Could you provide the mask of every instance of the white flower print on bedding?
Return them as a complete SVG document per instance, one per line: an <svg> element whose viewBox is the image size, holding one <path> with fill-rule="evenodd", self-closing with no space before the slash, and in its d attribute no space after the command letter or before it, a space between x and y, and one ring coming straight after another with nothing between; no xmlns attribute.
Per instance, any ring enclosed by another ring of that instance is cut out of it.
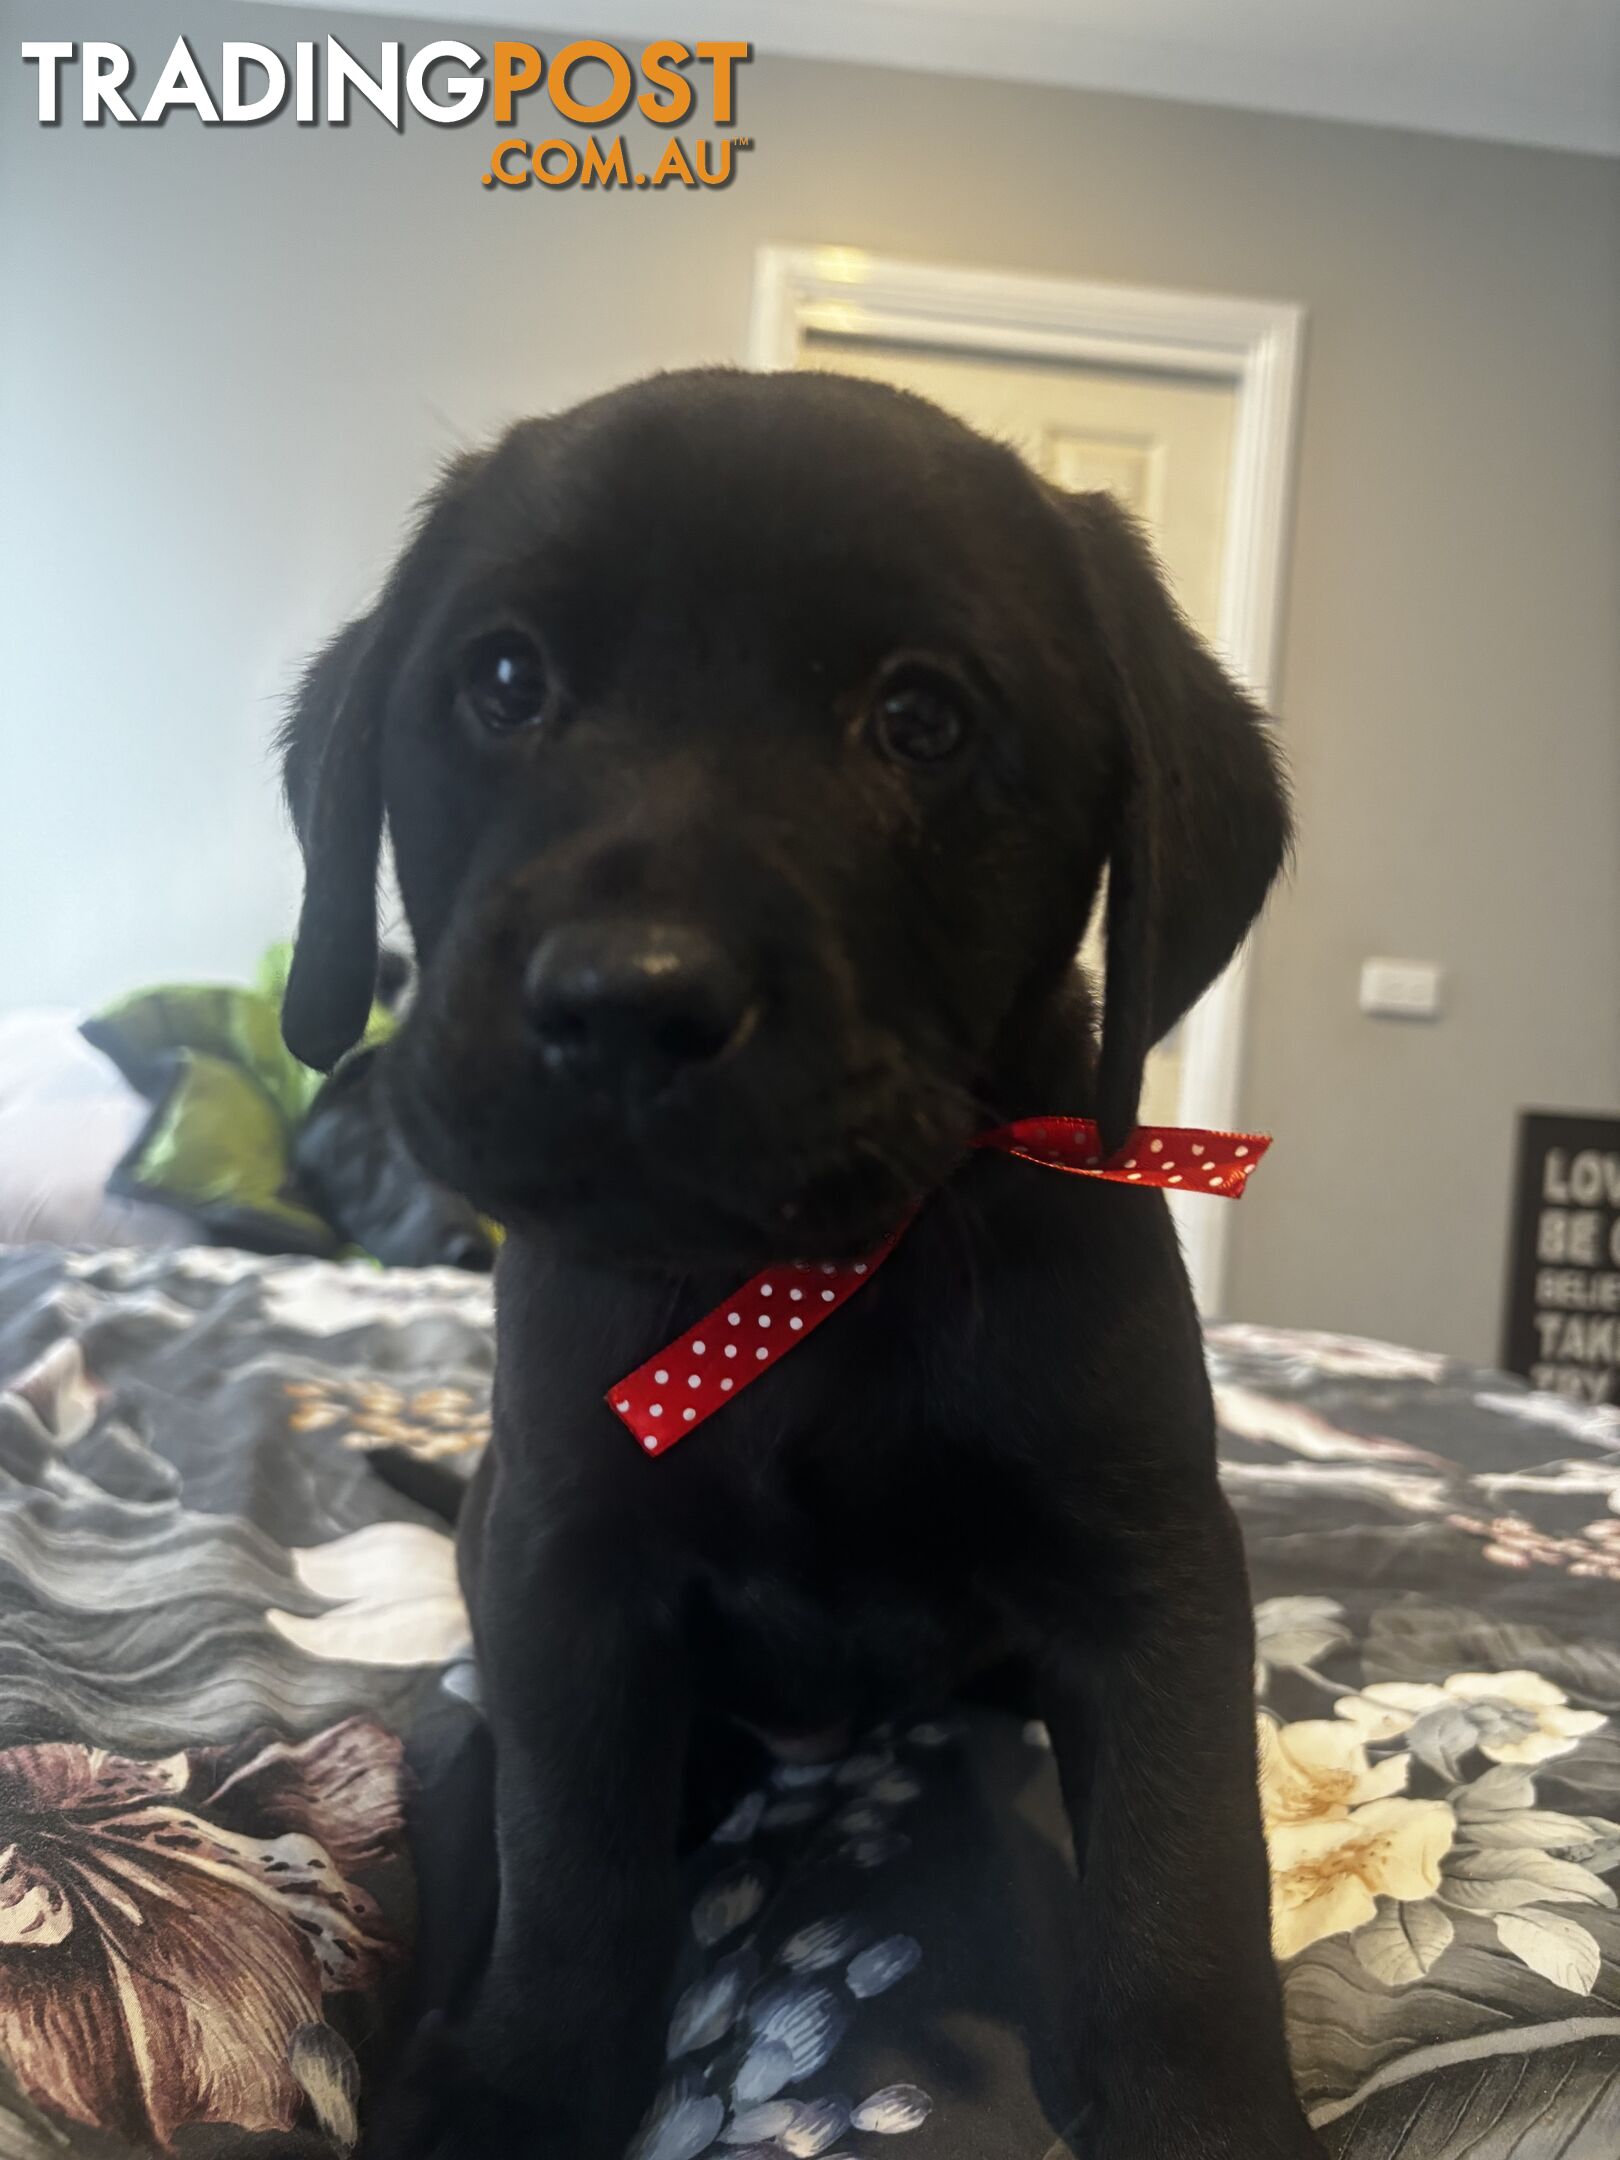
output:
<svg viewBox="0 0 1620 2160"><path fill-rule="evenodd" d="M1316 1410L1297 1400L1262 1394L1251 1388L1223 1382L1213 1388L1218 1422L1222 1430L1252 1444L1268 1445L1317 1463L1408 1464L1429 1464L1438 1472L1445 1467L1419 1447L1384 1435L1359 1433L1332 1422Z"/></svg>
<svg viewBox="0 0 1620 2160"><path fill-rule="evenodd" d="M1555 1430L1577 1440L1612 1449L1620 1449L1620 1408L1612 1404L1581 1405L1553 1393L1537 1393L1528 1389L1508 1391L1486 1389L1472 1395L1474 1406L1494 1415Z"/></svg>
<svg viewBox="0 0 1620 2160"><path fill-rule="evenodd" d="M260 1281L267 1319L293 1333L323 1339L373 1325L412 1329L420 1339L423 1330L490 1330L493 1325L493 1286L491 1277L446 1267L381 1269L367 1262L279 1262L265 1267ZM417 1362L428 1362L426 1346L417 1341Z"/></svg>
<svg viewBox="0 0 1620 2160"><path fill-rule="evenodd" d="M731 2096L733 2108L739 2111L739 2118L750 2110L757 2110L760 2104L774 2100L794 2078L793 2052L781 2041L759 2041L754 2044L740 2066L734 2079Z"/></svg>
<svg viewBox="0 0 1620 2160"><path fill-rule="evenodd" d="M1443 1775L1458 1777L1461 1761L1473 1748L1496 1764L1538 1764L1572 1751L1580 1740L1606 1724L1605 1715L1570 1707L1564 1690L1531 1671L1459 1672L1439 1684L1381 1682L1337 1699L1335 1714L1352 1722L1372 1743L1402 1737L1413 1754Z"/></svg>
<svg viewBox="0 0 1620 2160"><path fill-rule="evenodd" d="M1328 1936L1352 1933L1376 1917L1381 1896L1403 1903L1431 1898L1440 1886L1440 1865L1456 1834L1453 1810L1441 1801L1386 1799L1313 1821L1278 1825L1268 1833L1273 1892L1273 1942L1278 1958L1286 1960Z"/></svg>
<svg viewBox="0 0 1620 2160"><path fill-rule="evenodd" d="M769 1886L765 1874L756 1866L744 1864L720 1874L707 1885L692 1908L691 1925L697 1940L706 1947L713 1947L753 1920L764 1906Z"/></svg>
<svg viewBox="0 0 1620 2160"><path fill-rule="evenodd" d="M684 2071L660 2090L625 2160L696 2160L711 2149L725 2121L724 2101L707 2090L697 2072Z"/></svg>
<svg viewBox="0 0 1620 2160"><path fill-rule="evenodd" d="M1374 1765L1354 1729L1327 1719L1276 1726L1263 1717L1258 1725L1262 1812L1272 1875L1274 1947L1283 1960L1330 1936L1354 1932L1375 1918L1381 1897L1402 1901L1431 1897L1439 1886L1439 1864L1452 1841L1456 1821L1447 1802L1400 1797L1407 1782L1409 1759L1399 1754Z"/></svg>
<svg viewBox="0 0 1620 2160"><path fill-rule="evenodd" d="M820 2156L844 2134L852 2119L848 2102L829 2099L811 2102L773 2101L737 2112L722 2133L723 2144L750 2147L762 2142L768 2152Z"/></svg>
<svg viewBox="0 0 1620 2160"><path fill-rule="evenodd" d="M1256 1644L1256 1693L1263 1693L1274 1668L1310 1673L1323 1658L1350 1645L1354 1639L1340 1601L1324 1596L1287 1596L1262 1600L1254 1609Z"/></svg>
<svg viewBox="0 0 1620 2160"><path fill-rule="evenodd" d="M828 2062L850 2023L850 2011L830 1987L795 1977L769 1983L751 1998L744 2017L757 2047L786 2050L789 2071L782 2082L799 2082L818 2073Z"/></svg>
<svg viewBox="0 0 1620 2160"><path fill-rule="evenodd" d="M1358 1732L1327 1719L1276 1725L1263 1716L1257 1725L1262 1813L1267 1829L1343 1817L1359 1805L1389 1798L1405 1790L1409 1766L1405 1756L1393 1756L1374 1766Z"/></svg>
<svg viewBox="0 0 1620 2160"><path fill-rule="evenodd" d="M784 1944L778 1954L779 1961L795 1972L816 1972L842 1963L856 1951L865 1939L865 1932L859 1924L845 1916L814 1922L799 1930Z"/></svg>
<svg viewBox="0 0 1620 2160"><path fill-rule="evenodd" d="M330 1602L331 1610L310 1617L271 1608L265 1617L275 1632L309 1656L333 1662L400 1667L446 1665L470 1653L470 1628L457 1580L453 1538L423 1524L388 1522L370 1525L319 1546L293 1550L288 1556L303 1587Z"/></svg>
<svg viewBox="0 0 1620 2160"><path fill-rule="evenodd" d="M1570 1705L1563 1688L1526 1669L1456 1673L1442 1682L1380 1681L1337 1695L1334 1718L1282 1723L1262 1714L1259 1731L1262 1806L1273 1881L1274 1941L1285 1963L1336 1937L1349 1937L1361 1970L1392 1990L1414 1986L1440 1967L1463 1931L1488 1925L1498 1946L1528 1970L1569 1994L1591 1994L1602 1971L1603 1950L1579 1910L1614 1910L1617 1896L1602 1876L1620 1861L1620 1824L1539 1805L1533 1771L1555 1767L1608 1722L1604 1714Z"/></svg>
<svg viewBox="0 0 1620 2160"><path fill-rule="evenodd" d="M932 2113L932 2102L928 2094L912 2084L895 2084L874 2093L856 2107L851 2120L855 2128L885 2135L899 2134L919 2129Z"/></svg>
<svg viewBox="0 0 1620 2160"><path fill-rule="evenodd" d="M772 1948L768 1930L774 1903L794 1882L808 1882L829 1863L861 1863L860 1846L895 1837L886 1825L923 1795L930 1766L959 1735L954 1721L939 1720L898 1741L882 1729L842 1761L774 1767L768 1786L745 1796L723 1826L727 1836L712 1848L721 1863L692 1899L691 1928L701 1948L718 1953L677 1998L665 2044L672 2070L627 2160L785 2160L859 2160L847 2145L918 2128L934 2108L932 2098L916 2086L886 2088L861 2103L866 2120L857 2123L854 2102L823 2085L863 2006L901 1987L922 1964L922 1947L910 1934L892 1933L874 1942L871 1925L840 1912L800 1923ZM812 1803L819 1822L782 1823L771 1791ZM774 1838L780 1869L758 1859L752 1848ZM861 1834L853 1835L836 1818L860 1809ZM727 1844L751 1848L744 1857L722 1860Z"/></svg>
<svg viewBox="0 0 1620 2160"><path fill-rule="evenodd" d="M1273 1329L1254 1324L1231 1323L1209 1330L1207 1349L1212 1372L1224 1374L1226 1356L1234 1352L1264 1359L1278 1368L1280 1376L1298 1381L1322 1377L1399 1381L1435 1382L1445 1374L1449 1361L1442 1355L1371 1339L1320 1332Z"/></svg>
<svg viewBox="0 0 1620 2160"><path fill-rule="evenodd" d="M108 1390L87 1371L83 1345L74 1337L64 1336L49 1346L26 1370L6 1381L5 1392L53 1450L67 1451L92 1430Z"/></svg>
<svg viewBox="0 0 1620 2160"><path fill-rule="evenodd" d="M767 1809L767 1795L762 1789L745 1794L721 1824L711 1834L711 1843L723 1845L747 1845L760 1827Z"/></svg>
<svg viewBox="0 0 1620 2160"><path fill-rule="evenodd" d="M673 2012L666 2042L666 2056L671 2059L706 2049L723 2039L733 2028L758 1977L759 1959L751 1947L721 1959L682 1993Z"/></svg>
<svg viewBox="0 0 1620 2160"><path fill-rule="evenodd" d="M866 2000L886 1992L916 1968L921 1958L920 1945L909 1935L893 1935L875 1944L852 1958L846 1972L846 1985L857 1999Z"/></svg>
<svg viewBox="0 0 1620 2160"><path fill-rule="evenodd" d="M819 1818L825 1812L823 1801L814 1795L792 1796L773 1802L763 1810L761 1819L764 1829L775 1831L801 1828Z"/></svg>
<svg viewBox="0 0 1620 2160"><path fill-rule="evenodd" d="M1601 1818L1578 1816L1539 1807L1533 1775L1518 1764L1498 1764L1452 1794L1459 1836L1446 1865L1439 1896L1455 1911L1490 1919L1499 1944L1528 1968L1569 1994L1588 1995L1597 1986L1603 1955L1594 1935L1569 1908L1614 1909L1617 1896L1602 1875L1620 1859L1620 1827Z"/></svg>

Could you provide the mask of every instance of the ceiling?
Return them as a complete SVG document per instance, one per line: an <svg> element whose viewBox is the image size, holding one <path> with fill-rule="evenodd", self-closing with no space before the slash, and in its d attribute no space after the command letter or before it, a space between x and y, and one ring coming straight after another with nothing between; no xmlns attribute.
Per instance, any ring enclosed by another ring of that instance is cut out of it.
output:
<svg viewBox="0 0 1620 2160"><path fill-rule="evenodd" d="M1620 156L1620 0L541 0L342 0L346 10L532 29L544 17L604 35L752 38L756 50L1122 91L1220 105L1325 117Z"/></svg>

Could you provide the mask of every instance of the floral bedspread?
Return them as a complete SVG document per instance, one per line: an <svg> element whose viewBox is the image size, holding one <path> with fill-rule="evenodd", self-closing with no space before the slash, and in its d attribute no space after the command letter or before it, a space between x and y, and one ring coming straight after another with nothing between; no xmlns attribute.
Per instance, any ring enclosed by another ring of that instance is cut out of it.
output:
<svg viewBox="0 0 1620 2160"><path fill-rule="evenodd" d="M476 1698L447 1535L372 1475L365 1452L383 1442L469 1462L486 1437L491 1356L487 1281L204 1252L82 1255L0 1252L0 2160L128 2160L132 2154L331 2160L354 2145L361 2058L403 1969L412 1927L400 1740L420 1710ZM1209 1338L1232 1496L1246 1525L1258 1603L1257 1716L1279 1953L1300 2087L1330 2153L1355 2160L1612 2160L1620 2141L1620 1412L1577 1408L1444 1359L1348 1339L1222 1328ZM694 1865L687 1964L668 2034L668 2074L635 2159L1050 2160L1084 2151L1060 2033L1074 1895L1051 1763L1041 1729L978 1710L876 1732L835 1769L786 1767L741 1806Z"/></svg>

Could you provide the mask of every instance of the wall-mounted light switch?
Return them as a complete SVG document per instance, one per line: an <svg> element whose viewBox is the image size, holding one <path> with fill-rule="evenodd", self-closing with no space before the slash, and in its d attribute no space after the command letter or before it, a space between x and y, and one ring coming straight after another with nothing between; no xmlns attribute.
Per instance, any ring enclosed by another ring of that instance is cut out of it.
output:
<svg viewBox="0 0 1620 2160"><path fill-rule="evenodd" d="M1363 962L1360 979L1360 1008L1365 1014L1413 1019L1434 1019L1440 1011L1441 970L1438 963L1373 957Z"/></svg>

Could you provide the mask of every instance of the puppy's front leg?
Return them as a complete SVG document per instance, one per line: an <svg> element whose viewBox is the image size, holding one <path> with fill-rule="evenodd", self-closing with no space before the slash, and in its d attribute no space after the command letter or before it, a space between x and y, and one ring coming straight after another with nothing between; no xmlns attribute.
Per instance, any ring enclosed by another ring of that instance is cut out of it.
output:
<svg viewBox="0 0 1620 2160"><path fill-rule="evenodd" d="M499 1905L490 1960L466 2015L429 2040L408 2079L410 2128L377 2140L382 2160L430 2155L439 2160L619 2160L655 2087L681 1911L675 1845L689 1716L683 1662L667 1600L618 1542L554 1531L519 1542L498 1518L489 1525L475 1603L481 1672L494 1739Z"/></svg>
<svg viewBox="0 0 1620 2160"><path fill-rule="evenodd" d="M1212 1483L1177 1501L1158 1500L1153 1523L1136 1525L1117 1588L1073 1601L1044 1672L1044 1702L1081 1866L1081 2047L1094 2112L1086 2152L1097 2160L1321 2160L1291 2086L1269 1932L1268 1876L1257 1802L1251 1615L1237 1526Z"/></svg>

